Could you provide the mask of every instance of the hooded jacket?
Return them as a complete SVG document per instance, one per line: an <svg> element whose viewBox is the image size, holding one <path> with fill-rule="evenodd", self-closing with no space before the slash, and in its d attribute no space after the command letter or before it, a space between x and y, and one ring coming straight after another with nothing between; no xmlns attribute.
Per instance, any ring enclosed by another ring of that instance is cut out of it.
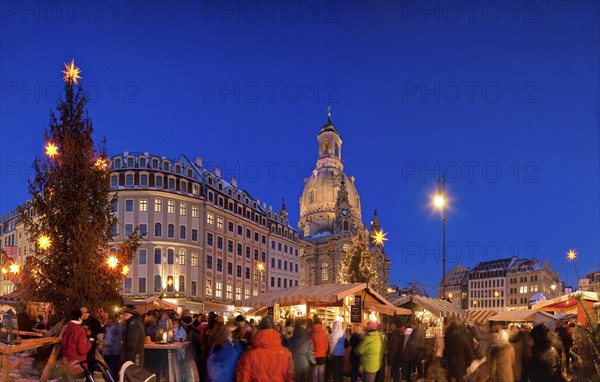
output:
<svg viewBox="0 0 600 382"><path fill-rule="evenodd" d="M344 356L345 352L345 337L341 322L337 321L333 323L332 329L332 333L328 335L329 351L332 356Z"/></svg>
<svg viewBox="0 0 600 382"><path fill-rule="evenodd" d="M256 335L253 340L253 346L242 355L239 361L236 373L236 382L262 382L266 381L275 382L291 382L295 381L294 365L291 352L281 345L281 335L275 329L262 329Z"/></svg>
<svg viewBox="0 0 600 382"><path fill-rule="evenodd" d="M311 339L308 334L307 330L301 326L295 326L293 334L288 343L288 347L292 354L296 373L297 381L299 376L306 375L310 368L310 365L315 363L314 352L314 347Z"/></svg>
<svg viewBox="0 0 600 382"><path fill-rule="evenodd" d="M322 325L321 323L313 325L311 339L313 343L314 349L314 354L315 358L326 357L329 344L328 338L326 334L323 329Z"/></svg>
<svg viewBox="0 0 600 382"><path fill-rule="evenodd" d="M87 339L85 331L78 321L70 321L66 326L62 339L62 347L63 357L69 362L77 362L86 360L86 355L93 345Z"/></svg>
<svg viewBox="0 0 600 382"><path fill-rule="evenodd" d="M381 334L376 330L374 330L367 333L367 334L355 350L356 354L362 357L363 370L368 373L375 373L381 369L384 351L383 344L383 340Z"/></svg>
<svg viewBox="0 0 600 382"><path fill-rule="evenodd" d="M207 370L208 380L212 382L235 382L235 376L236 366L240 357L243 353L243 349L241 345L238 341L234 341L225 344L216 352L213 345L213 347L207 360Z"/></svg>

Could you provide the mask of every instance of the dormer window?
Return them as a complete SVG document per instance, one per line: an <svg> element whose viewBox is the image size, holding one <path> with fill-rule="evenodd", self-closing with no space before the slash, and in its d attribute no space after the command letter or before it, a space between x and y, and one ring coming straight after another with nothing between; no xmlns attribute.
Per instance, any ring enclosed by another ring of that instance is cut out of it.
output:
<svg viewBox="0 0 600 382"><path fill-rule="evenodd" d="M169 171L169 165L170 165L168 161L164 161L163 164L163 171Z"/></svg>
<svg viewBox="0 0 600 382"><path fill-rule="evenodd" d="M211 177L209 177L208 176L207 181L209 185L213 185L213 181Z"/></svg>
<svg viewBox="0 0 600 382"><path fill-rule="evenodd" d="M218 188L221 192L223 189L223 187L221 183L218 184Z"/></svg>
<svg viewBox="0 0 600 382"><path fill-rule="evenodd" d="M193 170L191 169L187 169L187 176L191 178L193 177Z"/></svg>
<svg viewBox="0 0 600 382"><path fill-rule="evenodd" d="M181 166L178 164L176 164L175 167L175 172L179 174L181 173Z"/></svg>
<svg viewBox="0 0 600 382"><path fill-rule="evenodd" d="M139 160L139 167L142 168L146 168L147 166L147 162L145 157L139 157L138 162Z"/></svg>
<svg viewBox="0 0 600 382"><path fill-rule="evenodd" d="M159 163L158 159L153 159L152 162L152 168L157 169L158 169L159 165Z"/></svg>
<svg viewBox="0 0 600 382"><path fill-rule="evenodd" d="M127 160L127 167L131 168L134 167L134 157L128 157Z"/></svg>
<svg viewBox="0 0 600 382"><path fill-rule="evenodd" d="M121 160L120 158L116 158L114 164L115 169L120 169L121 167Z"/></svg>

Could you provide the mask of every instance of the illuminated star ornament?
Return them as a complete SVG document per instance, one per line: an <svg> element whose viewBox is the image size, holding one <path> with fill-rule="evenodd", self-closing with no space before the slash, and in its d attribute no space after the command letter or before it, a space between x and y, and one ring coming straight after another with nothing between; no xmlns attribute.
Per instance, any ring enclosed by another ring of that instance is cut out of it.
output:
<svg viewBox="0 0 600 382"><path fill-rule="evenodd" d="M575 250L571 249L567 252L567 259L570 261L575 260L577 257L577 252Z"/></svg>
<svg viewBox="0 0 600 382"><path fill-rule="evenodd" d="M124 265L122 269L122 274L126 276L129 272L129 267L128 265Z"/></svg>
<svg viewBox="0 0 600 382"><path fill-rule="evenodd" d="M387 234L388 233L384 233L381 229L380 231L376 231L374 235L371 236L374 240L377 245L383 245L384 241L385 241L389 240L385 237Z"/></svg>
<svg viewBox="0 0 600 382"><path fill-rule="evenodd" d="M110 255L107 260L107 264L110 269L115 269L117 266L119 261L117 257L114 255Z"/></svg>
<svg viewBox="0 0 600 382"><path fill-rule="evenodd" d="M51 239L46 235L41 235L38 239L38 244L41 249L48 249L51 245Z"/></svg>
<svg viewBox="0 0 600 382"><path fill-rule="evenodd" d="M83 78L79 75L80 73L80 69L74 65L74 60L73 58L69 64L65 63L65 70L61 72L64 74L64 81L68 83L73 83L78 84L77 80Z"/></svg>
<svg viewBox="0 0 600 382"><path fill-rule="evenodd" d="M52 158L56 156L58 153L58 148L54 143L50 142L45 146L45 152L47 156Z"/></svg>
<svg viewBox="0 0 600 382"><path fill-rule="evenodd" d="M20 272L20 268L19 264L13 262L9 267L10 272L14 274L18 274Z"/></svg>

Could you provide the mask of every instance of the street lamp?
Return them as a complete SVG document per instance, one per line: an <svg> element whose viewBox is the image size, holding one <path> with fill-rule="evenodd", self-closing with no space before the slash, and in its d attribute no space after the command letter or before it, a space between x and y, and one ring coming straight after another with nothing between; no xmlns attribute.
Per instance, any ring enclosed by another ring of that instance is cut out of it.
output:
<svg viewBox="0 0 600 382"><path fill-rule="evenodd" d="M442 284L441 295L443 298L446 296L445 291L446 250L446 201L447 203L446 194L446 179L444 175L443 175L438 178L438 188L437 193L434 199L434 204L437 208L441 208L442 212L443 230L443 236L442 259Z"/></svg>
<svg viewBox="0 0 600 382"><path fill-rule="evenodd" d="M570 249L567 253L567 257L568 261L572 261L575 271L577 279L579 290L581 290L582 289L580 281L580 279L577 268L576 267L575 261L577 258L577 254L578 254L574 249Z"/></svg>

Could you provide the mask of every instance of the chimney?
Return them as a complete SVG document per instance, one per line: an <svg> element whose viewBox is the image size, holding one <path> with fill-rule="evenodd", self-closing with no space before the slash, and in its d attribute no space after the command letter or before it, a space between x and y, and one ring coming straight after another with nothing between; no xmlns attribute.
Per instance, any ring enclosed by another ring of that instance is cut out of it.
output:
<svg viewBox="0 0 600 382"><path fill-rule="evenodd" d="M214 168L214 173L217 177L221 178L221 169L217 167Z"/></svg>
<svg viewBox="0 0 600 382"><path fill-rule="evenodd" d="M237 180L234 178L232 178L230 182L234 188L237 188Z"/></svg>
<svg viewBox="0 0 600 382"><path fill-rule="evenodd" d="M196 157L195 160L195 165L198 167L202 168L202 162L203 164L202 158L198 157Z"/></svg>

